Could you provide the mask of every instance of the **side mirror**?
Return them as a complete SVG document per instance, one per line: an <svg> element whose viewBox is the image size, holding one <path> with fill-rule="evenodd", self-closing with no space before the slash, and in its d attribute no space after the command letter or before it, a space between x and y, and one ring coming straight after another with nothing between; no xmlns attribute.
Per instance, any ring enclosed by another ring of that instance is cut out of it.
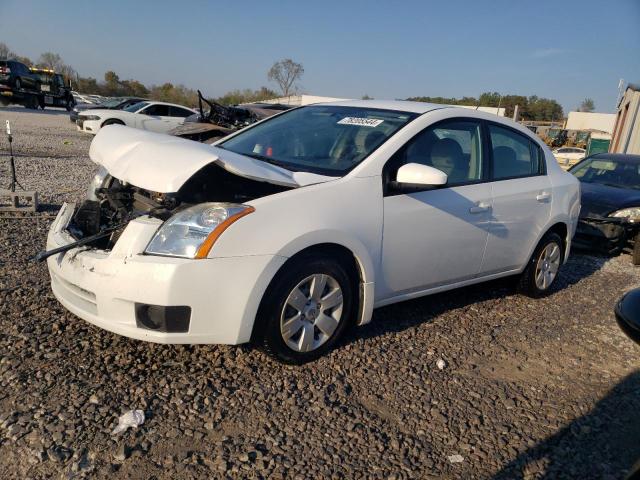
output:
<svg viewBox="0 0 640 480"><path fill-rule="evenodd" d="M433 167L416 163L409 163L402 166L398 169L396 180L396 186L401 187L405 186L410 187L433 186L439 186L447 184L447 174Z"/></svg>
<svg viewBox="0 0 640 480"><path fill-rule="evenodd" d="M614 310L617 322L623 332L636 343L640 344L640 289L634 289L624 295L617 303Z"/></svg>

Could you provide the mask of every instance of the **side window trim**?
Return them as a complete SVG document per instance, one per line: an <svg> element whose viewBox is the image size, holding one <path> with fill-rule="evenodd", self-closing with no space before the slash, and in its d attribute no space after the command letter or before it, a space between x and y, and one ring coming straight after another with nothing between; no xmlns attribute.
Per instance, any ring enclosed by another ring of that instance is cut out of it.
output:
<svg viewBox="0 0 640 480"><path fill-rule="evenodd" d="M480 179L466 182L462 182L451 185L447 184L440 186L417 188L410 193L414 193L447 188L452 188L491 182L491 164L489 156L490 152L487 141L488 133L488 128L485 128L485 120L472 117L452 117L438 121L427 126L418 132L402 145L396 152L392 154L383 167L382 171L383 193L383 197L405 194L408 192L399 192L389 188L393 180L389 177L400 167L400 158L415 139L429 129L438 128L448 123L471 122L477 124L480 130L482 175Z"/></svg>
<svg viewBox="0 0 640 480"><path fill-rule="evenodd" d="M487 143L489 151L491 164L489 181L494 182L542 176L547 175L546 162L546 158L544 152L536 142L521 132L507 125L501 124L488 120L484 120L487 136ZM538 153L537 157L538 161L538 172L526 175L522 175L500 178L494 178L494 168L493 146L489 129L490 126L494 126L508 130L526 139L529 143L530 155L533 155L533 149L537 149Z"/></svg>

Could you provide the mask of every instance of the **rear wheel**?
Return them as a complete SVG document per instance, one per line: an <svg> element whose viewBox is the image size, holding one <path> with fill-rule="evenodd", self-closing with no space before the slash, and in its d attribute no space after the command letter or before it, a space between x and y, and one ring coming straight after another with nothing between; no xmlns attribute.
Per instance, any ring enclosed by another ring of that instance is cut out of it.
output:
<svg viewBox="0 0 640 480"><path fill-rule="evenodd" d="M266 352L281 361L292 364L301 364L316 359L330 350L353 322L357 302L355 298L354 280L347 270L339 263L330 259L320 258L300 257L278 274L266 292L258 315L256 340Z"/></svg>
<svg viewBox="0 0 640 480"><path fill-rule="evenodd" d="M518 286L518 290L524 294L533 297L540 297L546 295L555 281L563 261L564 256L562 239L559 235L553 232L548 232L542 239L538 245L527 266L521 275Z"/></svg>

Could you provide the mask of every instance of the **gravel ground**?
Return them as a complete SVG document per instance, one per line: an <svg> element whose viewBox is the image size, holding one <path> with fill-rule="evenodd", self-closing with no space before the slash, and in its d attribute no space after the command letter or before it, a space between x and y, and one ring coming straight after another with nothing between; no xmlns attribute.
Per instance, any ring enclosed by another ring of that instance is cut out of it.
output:
<svg viewBox="0 0 640 480"><path fill-rule="evenodd" d="M336 351L312 364L299 367L281 366L250 347L157 345L126 339L95 328L66 311L51 295L46 267L29 260L44 244L50 215L63 202L81 197L94 169L87 156L90 138L76 132L66 115L0 108L0 119L13 121L19 179L26 188L39 190L46 210L35 219L0 220L0 472L12 478L205 478L620 478L640 456L640 350L617 330L612 312L615 300L625 291L640 284L640 270L632 268L628 255L609 259L574 253L551 295L535 301L513 293L506 280L472 287L378 309L371 324L354 330ZM110 434L121 414L132 408L145 410L144 425L119 435ZM3 135L0 145L0 183L7 183L7 142Z"/></svg>

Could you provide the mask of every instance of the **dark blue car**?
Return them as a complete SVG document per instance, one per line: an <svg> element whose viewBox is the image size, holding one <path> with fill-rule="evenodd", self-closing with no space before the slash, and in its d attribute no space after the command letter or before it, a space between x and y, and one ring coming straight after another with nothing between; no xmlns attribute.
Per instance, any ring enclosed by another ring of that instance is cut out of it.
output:
<svg viewBox="0 0 640 480"><path fill-rule="evenodd" d="M624 250L632 251L634 265L640 264L640 240L638 236L640 229L640 155L601 153L586 158L568 170L580 180L582 193L580 219L574 240L574 246L593 249L609 254L617 254Z"/></svg>

